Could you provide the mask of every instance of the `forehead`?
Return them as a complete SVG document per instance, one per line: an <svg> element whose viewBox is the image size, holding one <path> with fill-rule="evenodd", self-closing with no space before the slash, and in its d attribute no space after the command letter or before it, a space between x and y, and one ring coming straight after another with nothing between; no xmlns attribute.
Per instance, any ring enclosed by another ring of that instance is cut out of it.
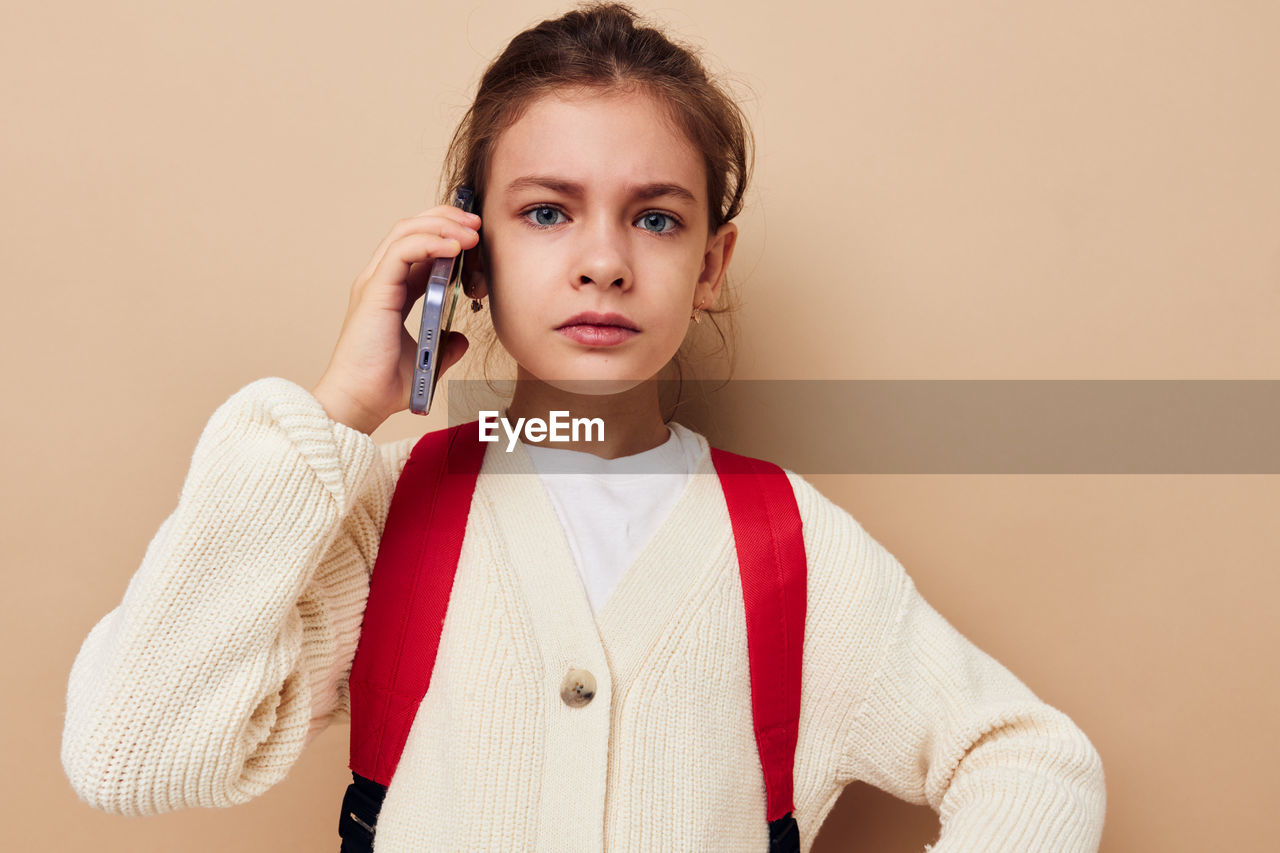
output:
<svg viewBox="0 0 1280 853"><path fill-rule="evenodd" d="M689 188L705 204L705 172L701 156L681 130L674 125L662 105L642 90L625 93L551 93L537 98L497 140L490 165L490 190L501 193L512 179L528 175L553 175L585 184L588 192L653 182L676 182Z"/></svg>

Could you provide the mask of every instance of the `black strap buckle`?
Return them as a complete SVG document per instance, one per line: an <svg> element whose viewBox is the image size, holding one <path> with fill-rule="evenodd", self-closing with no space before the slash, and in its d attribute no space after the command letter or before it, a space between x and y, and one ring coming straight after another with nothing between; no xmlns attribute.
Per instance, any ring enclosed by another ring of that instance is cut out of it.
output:
<svg viewBox="0 0 1280 853"><path fill-rule="evenodd" d="M353 772L353 781L348 787L343 799L338 831L342 840L340 853L371 853L378 817L386 791L386 787Z"/></svg>
<svg viewBox="0 0 1280 853"><path fill-rule="evenodd" d="M782 817L769 822L769 853L800 853L800 839L798 825L792 813L788 813Z"/></svg>
<svg viewBox="0 0 1280 853"><path fill-rule="evenodd" d="M372 846L378 817L386 791L386 787L353 772L353 781L348 787L344 796L338 830L342 841L340 853L372 853ZM769 853L800 853L800 842L798 826L792 812L788 813L781 818L769 822Z"/></svg>

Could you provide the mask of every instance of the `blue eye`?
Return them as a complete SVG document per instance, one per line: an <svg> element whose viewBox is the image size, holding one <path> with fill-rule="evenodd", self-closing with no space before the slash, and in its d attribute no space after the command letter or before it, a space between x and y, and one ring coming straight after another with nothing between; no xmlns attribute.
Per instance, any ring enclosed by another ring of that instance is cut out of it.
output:
<svg viewBox="0 0 1280 853"><path fill-rule="evenodd" d="M553 207L543 205L532 209L528 211L523 215L527 217L531 214L535 215L533 224L543 227L550 227L559 223L554 221L548 222L543 219L542 214L548 213L553 216L562 212Z"/></svg>
<svg viewBox="0 0 1280 853"><path fill-rule="evenodd" d="M674 218L666 214L657 212L650 212L643 215L639 221L648 225L654 225L661 226L664 219L671 223L671 227L661 230L654 230L647 227L644 230L650 230L656 234L666 234L676 230L678 224Z"/></svg>
<svg viewBox="0 0 1280 853"><path fill-rule="evenodd" d="M523 212L520 216L532 227L539 229L548 229L568 221L560 209L551 205L539 205ZM682 227L680 222L672 215L656 211L651 211L642 215L636 222L641 224L642 228L657 236L671 236ZM667 227L663 227L665 221Z"/></svg>

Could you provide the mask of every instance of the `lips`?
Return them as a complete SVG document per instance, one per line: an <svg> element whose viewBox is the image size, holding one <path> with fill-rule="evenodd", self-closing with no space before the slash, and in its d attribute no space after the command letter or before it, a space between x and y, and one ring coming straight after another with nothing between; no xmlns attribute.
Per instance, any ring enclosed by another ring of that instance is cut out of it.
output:
<svg viewBox="0 0 1280 853"><path fill-rule="evenodd" d="M639 334L639 332L618 326L580 324L564 326L557 330L561 335L582 345L590 347L611 347L622 343Z"/></svg>
<svg viewBox="0 0 1280 853"><path fill-rule="evenodd" d="M616 328L636 332L640 331L636 324L623 315L616 313L582 312L568 319L556 328L562 330L570 327L579 326L605 328Z"/></svg>

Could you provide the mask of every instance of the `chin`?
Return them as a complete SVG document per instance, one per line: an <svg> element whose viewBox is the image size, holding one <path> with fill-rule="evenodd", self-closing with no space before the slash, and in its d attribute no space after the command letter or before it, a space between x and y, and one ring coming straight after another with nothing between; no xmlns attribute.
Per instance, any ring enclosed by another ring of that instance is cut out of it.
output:
<svg viewBox="0 0 1280 853"><path fill-rule="evenodd" d="M585 396L608 396L621 394L632 390L654 378L659 369L649 370L634 359L614 357L611 365L594 359L569 359L565 361L554 359L549 363L527 365L523 370L539 381L566 393Z"/></svg>
<svg viewBox="0 0 1280 853"><path fill-rule="evenodd" d="M615 395L627 392L648 381L648 377L642 378L628 378L608 377L547 379L543 377L537 377L544 383L567 393L585 396L606 396Z"/></svg>

